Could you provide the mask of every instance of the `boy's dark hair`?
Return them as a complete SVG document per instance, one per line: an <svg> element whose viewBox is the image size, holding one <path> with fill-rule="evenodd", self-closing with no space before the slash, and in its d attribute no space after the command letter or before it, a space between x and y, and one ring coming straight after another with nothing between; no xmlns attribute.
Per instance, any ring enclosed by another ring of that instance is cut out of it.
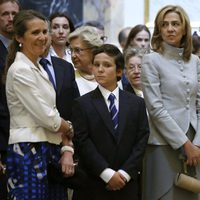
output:
<svg viewBox="0 0 200 200"><path fill-rule="evenodd" d="M99 47L93 51L93 61L91 62L94 62L94 58L97 54L104 53L111 57L113 57L116 65L116 70L121 69L123 70L124 68L124 59L123 55L119 49L115 45L109 44L103 44L103 45ZM121 78L122 77L117 77L118 82Z"/></svg>
<svg viewBox="0 0 200 200"><path fill-rule="evenodd" d="M104 53L114 58L116 66L116 69L123 69L124 67L124 60L123 55L119 49L115 45L109 44L103 44L103 45L99 47L93 51L93 60L94 62L94 58L97 54Z"/></svg>

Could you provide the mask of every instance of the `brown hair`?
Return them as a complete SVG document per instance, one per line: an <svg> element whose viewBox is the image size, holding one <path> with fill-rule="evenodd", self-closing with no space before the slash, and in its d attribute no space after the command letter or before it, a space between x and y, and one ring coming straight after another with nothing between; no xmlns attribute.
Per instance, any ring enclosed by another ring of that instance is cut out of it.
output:
<svg viewBox="0 0 200 200"><path fill-rule="evenodd" d="M128 36L124 49L125 51L130 45L131 41L135 38L138 33L144 30L145 31L149 34L149 39L151 38L151 34L149 30L146 25L141 24L137 24L139 25L134 26L131 30Z"/></svg>
<svg viewBox="0 0 200 200"><path fill-rule="evenodd" d="M28 22L36 18L38 18L42 20L47 21L47 19L40 13L36 11L32 10L21 10L20 12L16 14L13 20L13 24L14 36L17 36L23 37L25 33L27 30L27 22ZM14 61L17 51L20 51L19 42L13 36L13 38L9 47L8 48L8 53L6 61L5 75L5 77L10 66ZM4 76L4 80L5 82L5 78Z"/></svg>
<svg viewBox="0 0 200 200"><path fill-rule="evenodd" d="M49 18L50 23L50 27L51 26L53 19L57 18L58 17L63 17L67 19L69 23L69 25L70 33L74 31L75 29L74 25L70 17L66 14L62 12L54 12L56 13L52 13Z"/></svg>
<svg viewBox="0 0 200 200"><path fill-rule="evenodd" d="M193 54L197 54L200 50L200 37L197 35L193 35L192 38L193 48L192 52Z"/></svg>
<svg viewBox="0 0 200 200"><path fill-rule="evenodd" d="M191 29L190 22L189 18L187 14L183 8L179 6L169 5L168 5L159 10L155 19L154 26L154 30L151 42L152 49L157 52L162 54L164 50L163 47L163 40L160 33L161 31L161 23L167 13L172 12L177 13L180 17L181 21L185 31L185 35L183 37L181 41L181 47L184 49L183 54L183 59L187 62L190 58L192 50L192 44Z"/></svg>

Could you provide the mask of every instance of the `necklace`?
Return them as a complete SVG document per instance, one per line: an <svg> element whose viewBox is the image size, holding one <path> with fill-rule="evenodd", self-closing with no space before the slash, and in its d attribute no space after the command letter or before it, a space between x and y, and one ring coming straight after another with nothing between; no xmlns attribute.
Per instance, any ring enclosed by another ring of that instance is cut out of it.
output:
<svg viewBox="0 0 200 200"><path fill-rule="evenodd" d="M79 72L80 76L89 81L91 81L95 80L95 78L93 74L91 75L85 74L81 74L80 70Z"/></svg>

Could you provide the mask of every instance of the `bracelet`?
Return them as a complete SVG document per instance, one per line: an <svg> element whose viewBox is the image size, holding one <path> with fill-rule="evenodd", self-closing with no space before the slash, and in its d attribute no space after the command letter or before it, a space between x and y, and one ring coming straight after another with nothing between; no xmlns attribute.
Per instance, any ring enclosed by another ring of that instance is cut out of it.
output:
<svg viewBox="0 0 200 200"><path fill-rule="evenodd" d="M74 149L70 146L64 145L66 146L62 146L61 150L61 154L62 154L66 151L67 151L72 153L73 156L74 152Z"/></svg>

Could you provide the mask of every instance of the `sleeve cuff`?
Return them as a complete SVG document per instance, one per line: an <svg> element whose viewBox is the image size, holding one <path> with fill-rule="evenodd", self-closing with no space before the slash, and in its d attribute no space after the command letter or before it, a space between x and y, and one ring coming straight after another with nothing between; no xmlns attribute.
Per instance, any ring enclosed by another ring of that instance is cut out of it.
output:
<svg viewBox="0 0 200 200"><path fill-rule="evenodd" d="M115 171L110 168L107 168L104 170L103 171L100 175L100 178L106 183L108 183L110 179L111 179L115 172Z"/></svg>
<svg viewBox="0 0 200 200"><path fill-rule="evenodd" d="M131 178L129 174L123 170L122 171L121 169L117 171L124 176L127 182L129 182Z"/></svg>

